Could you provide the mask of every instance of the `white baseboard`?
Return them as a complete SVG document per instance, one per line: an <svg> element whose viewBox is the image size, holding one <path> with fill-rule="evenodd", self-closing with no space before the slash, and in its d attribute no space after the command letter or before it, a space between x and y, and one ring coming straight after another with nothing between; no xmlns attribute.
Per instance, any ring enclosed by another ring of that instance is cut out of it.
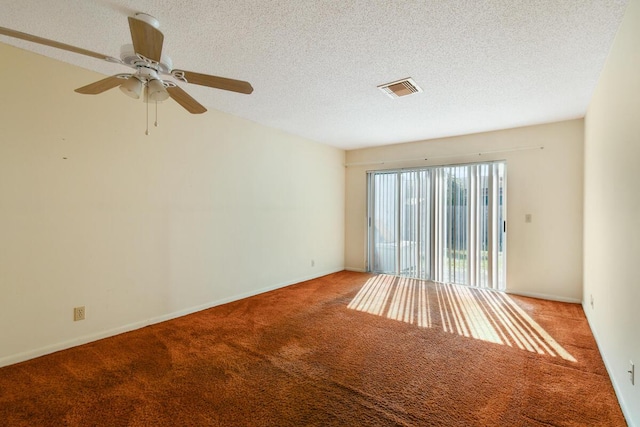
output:
<svg viewBox="0 0 640 427"><path fill-rule="evenodd" d="M536 293L515 291L509 290L504 291L508 294L517 295L534 298L554 301L581 304L582 302L580 299L565 297L554 295Z"/></svg>
<svg viewBox="0 0 640 427"><path fill-rule="evenodd" d="M360 268L349 267L345 267L344 270L348 271L357 272L365 273L367 272L366 269Z"/></svg>
<svg viewBox="0 0 640 427"><path fill-rule="evenodd" d="M596 329L592 326L588 312L588 308L583 301L582 306L588 323L597 345L600 354L602 358L609 377L611 381L615 393L626 421L629 427L637 427L631 419L631 416L627 407L628 407L623 395L620 390L617 382L612 374L613 371L605 353L600 345L600 341Z"/></svg>
<svg viewBox="0 0 640 427"><path fill-rule="evenodd" d="M69 340L20 353L0 358L0 367L11 365L77 346L142 328L151 325L180 317L217 306L246 298L281 288L341 271L343 271L343 267L339 269L323 271L312 275L280 283L252 291L239 294L185 309L144 320L132 323L108 330L82 336Z"/></svg>

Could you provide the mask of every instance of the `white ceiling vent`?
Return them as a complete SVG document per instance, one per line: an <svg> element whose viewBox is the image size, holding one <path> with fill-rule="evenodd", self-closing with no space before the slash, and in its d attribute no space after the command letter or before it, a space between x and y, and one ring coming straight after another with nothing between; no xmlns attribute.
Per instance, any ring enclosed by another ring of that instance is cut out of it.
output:
<svg viewBox="0 0 640 427"><path fill-rule="evenodd" d="M378 86L379 89L392 98L397 98L409 95L423 91L415 82L412 78L406 78L401 80L400 80Z"/></svg>

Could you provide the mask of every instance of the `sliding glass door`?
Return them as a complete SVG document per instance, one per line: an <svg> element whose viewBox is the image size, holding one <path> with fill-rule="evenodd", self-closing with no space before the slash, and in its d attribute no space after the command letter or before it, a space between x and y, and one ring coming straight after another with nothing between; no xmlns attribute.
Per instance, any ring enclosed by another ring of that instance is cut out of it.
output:
<svg viewBox="0 0 640 427"><path fill-rule="evenodd" d="M376 171L368 173L369 187L369 207L368 211L369 233L368 270L375 272L393 274L442 282L464 284L487 288L504 289L506 273L506 224L505 220L506 194L506 166L504 161L480 164L426 168L412 170Z"/></svg>

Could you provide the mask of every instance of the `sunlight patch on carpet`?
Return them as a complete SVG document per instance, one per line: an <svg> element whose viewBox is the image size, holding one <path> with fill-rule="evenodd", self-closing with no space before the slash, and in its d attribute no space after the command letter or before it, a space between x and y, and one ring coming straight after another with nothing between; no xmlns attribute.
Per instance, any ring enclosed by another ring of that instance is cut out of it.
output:
<svg viewBox="0 0 640 427"><path fill-rule="evenodd" d="M348 308L416 325L423 328L442 327L443 331L493 343L514 347L539 354L562 358L576 363L576 359L554 340L551 336L505 293L451 284L445 284L381 274L368 280L349 304Z"/></svg>

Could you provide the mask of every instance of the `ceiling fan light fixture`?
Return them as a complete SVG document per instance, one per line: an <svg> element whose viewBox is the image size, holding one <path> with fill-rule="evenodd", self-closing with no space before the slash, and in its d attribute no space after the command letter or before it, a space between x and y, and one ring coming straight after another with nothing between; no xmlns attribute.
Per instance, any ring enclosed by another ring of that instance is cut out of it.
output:
<svg viewBox="0 0 640 427"><path fill-rule="evenodd" d="M148 90L148 100L156 102L160 102L164 101L169 98L169 94L161 80L154 79L147 82Z"/></svg>
<svg viewBox="0 0 640 427"><path fill-rule="evenodd" d="M139 99L142 89L143 83L137 78L133 76L125 80L120 86L120 90L128 96L135 99Z"/></svg>

